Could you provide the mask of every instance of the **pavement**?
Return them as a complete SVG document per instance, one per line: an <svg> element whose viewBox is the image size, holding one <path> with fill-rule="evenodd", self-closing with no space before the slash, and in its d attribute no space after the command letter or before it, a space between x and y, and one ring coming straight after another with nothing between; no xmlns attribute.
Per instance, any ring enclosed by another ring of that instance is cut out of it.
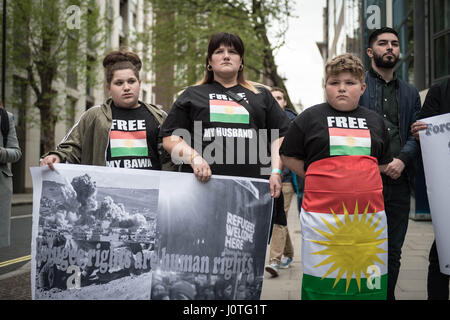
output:
<svg viewBox="0 0 450 320"><path fill-rule="evenodd" d="M12 204L13 206L16 205L32 204L32 193L21 193L19 194L15 193L14 195L13 193Z"/></svg>
<svg viewBox="0 0 450 320"><path fill-rule="evenodd" d="M433 227L431 221L417 221L410 219L402 254L401 267L396 290L396 299L401 300L427 300L426 285L429 250L434 239ZM296 210L296 199L294 198L288 214L288 225L295 252L294 258L289 269L281 269L278 277L273 278L265 271L261 300L299 300L301 296L302 265L301 260L301 235L298 212ZM31 299L30 269L31 261L12 272L0 276L0 300L27 300ZM32 194L15 194L13 198L13 205L28 204L32 203ZM266 257L268 257L268 246Z"/></svg>

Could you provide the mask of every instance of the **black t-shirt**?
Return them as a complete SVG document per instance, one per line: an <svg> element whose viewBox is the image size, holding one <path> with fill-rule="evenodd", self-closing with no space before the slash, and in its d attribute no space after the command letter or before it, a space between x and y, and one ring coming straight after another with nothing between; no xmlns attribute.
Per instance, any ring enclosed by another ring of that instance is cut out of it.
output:
<svg viewBox="0 0 450 320"><path fill-rule="evenodd" d="M358 107L354 110L347 112L339 111L333 108L328 103L324 103L309 108L302 112L292 123L280 149L280 154L305 161L305 171L312 162L322 159L334 156L351 155L366 155L375 157L380 165L389 163L392 159L389 142L389 135L382 118L376 113L366 108Z"/></svg>
<svg viewBox="0 0 450 320"><path fill-rule="evenodd" d="M180 136L204 158L210 166L213 174L252 177L261 178L261 166L270 167L270 151L269 144L275 138L284 136L289 126L289 120L269 91L259 86L260 93L256 94L249 90L239 85L227 89L217 82L196 86L188 87L175 102L167 118L161 128L161 137L175 135ZM236 102L224 93L229 90L244 98L249 105L249 109ZM182 165L182 171L192 172L190 165ZM275 128L275 132L270 131Z"/></svg>
<svg viewBox="0 0 450 320"><path fill-rule="evenodd" d="M137 109L129 109L119 108L112 104L112 125L110 130L108 147L106 152L107 166L111 167L132 168L157 170L161 170L161 166L159 156L157 149L159 130L159 125L149 110L142 103Z"/></svg>

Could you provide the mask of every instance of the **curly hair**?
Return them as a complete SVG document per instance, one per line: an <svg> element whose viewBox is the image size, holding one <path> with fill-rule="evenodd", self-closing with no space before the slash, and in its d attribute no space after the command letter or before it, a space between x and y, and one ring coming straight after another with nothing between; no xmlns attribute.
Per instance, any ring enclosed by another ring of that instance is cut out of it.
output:
<svg viewBox="0 0 450 320"><path fill-rule="evenodd" d="M106 55L103 61L103 65L105 69L105 75L107 83L110 84L114 76L114 72L118 70L128 69L132 70L139 81L139 72L142 66L142 61L136 53L129 51L127 51L122 48L120 50L112 51Z"/></svg>
<svg viewBox="0 0 450 320"><path fill-rule="evenodd" d="M335 76L341 73L345 72L349 72L355 77L362 83L364 83L365 75L365 69L363 64L361 60L356 56L352 54L347 53L340 55L327 62L325 69L325 84L330 76Z"/></svg>

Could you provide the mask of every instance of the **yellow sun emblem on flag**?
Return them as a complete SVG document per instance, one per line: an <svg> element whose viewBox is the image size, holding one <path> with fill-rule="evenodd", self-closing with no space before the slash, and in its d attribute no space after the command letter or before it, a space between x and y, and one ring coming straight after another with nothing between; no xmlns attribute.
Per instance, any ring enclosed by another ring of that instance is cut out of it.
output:
<svg viewBox="0 0 450 320"><path fill-rule="evenodd" d="M133 141L128 139L129 140L125 140L125 147L128 148L132 148L133 146Z"/></svg>
<svg viewBox="0 0 450 320"><path fill-rule="evenodd" d="M381 221L381 217L373 224L375 212L368 215L368 203L362 216L359 215L357 202L352 220L344 203L343 205L344 213L344 221L343 223L331 208L330 208L335 220L336 226L334 226L321 217L322 220L331 232L329 233L315 228L313 229L330 241L309 240L327 247L327 249L311 253L317 255L330 255L320 263L314 267L317 267L333 263L327 272L322 278L323 279L336 270L339 269L338 273L333 286L333 289L346 272L346 293L354 273L359 291L361 291L361 271L368 278L367 268L377 262L384 265L384 262L376 255L388 252L378 246L386 241L388 238L378 239L386 227L376 230Z"/></svg>
<svg viewBox="0 0 450 320"><path fill-rule="evenodd" d="M233 114L235 111L235 107L231 106L226 106L225 109L226 114Z"/></svg>
<svg viewBox="0 0 450 320"><path fill-rule="evenodd" d="M355 146L356 142L354 137L348 136L346 138L346 142L348 146Z"/></svg>

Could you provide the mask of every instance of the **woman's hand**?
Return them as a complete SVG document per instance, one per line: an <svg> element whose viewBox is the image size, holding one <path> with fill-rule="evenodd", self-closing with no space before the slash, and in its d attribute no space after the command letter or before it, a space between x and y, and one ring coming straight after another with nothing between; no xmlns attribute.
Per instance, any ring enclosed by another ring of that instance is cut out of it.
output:
<svg viewBox="0 0 450 320"><path fill-rule="evenodd" d="M271 197L273 198L277 198L280 196L282 188L282 178L281 174L277 173L272 173L270 176L269 180Z"/></svg>
<svg viewBox="0 0 450 320"><path fill-rule="evenodd" d="M52 165L55 163L59 163L61 162L60 158L56 155L52 154L47 156L40 162L40 166L43 166L48 165L51 170L55 170L54 166Z"/></svg>
<svg viewBox="0 0 450 320"><path fill-rule="evenodd" d="M416 139L417 140L419 140L419 131L424 130L427 128L427 124L421 121L417 121L411 125L411 131L413 135Z"/></svg>
<svg viewBox="0 0 450 320"><path fill-rule="evenodd" d="M199 181L204 182L208 182L212 174L209 164L192 148L180 137L172 135L174 136L163 137L163 146L166 151L170 154L173 162L175 163L180 162L188 164L192 167L194 174Z"/></svg>
<svg viewBox="0 0 450 320"><path fill-rule="evenodd" d="M202 182L206 182L210 180L212 173L212 172L208 163L198 154L196 154L191 158L191 162L190 164L197 179Z"/></svg>

